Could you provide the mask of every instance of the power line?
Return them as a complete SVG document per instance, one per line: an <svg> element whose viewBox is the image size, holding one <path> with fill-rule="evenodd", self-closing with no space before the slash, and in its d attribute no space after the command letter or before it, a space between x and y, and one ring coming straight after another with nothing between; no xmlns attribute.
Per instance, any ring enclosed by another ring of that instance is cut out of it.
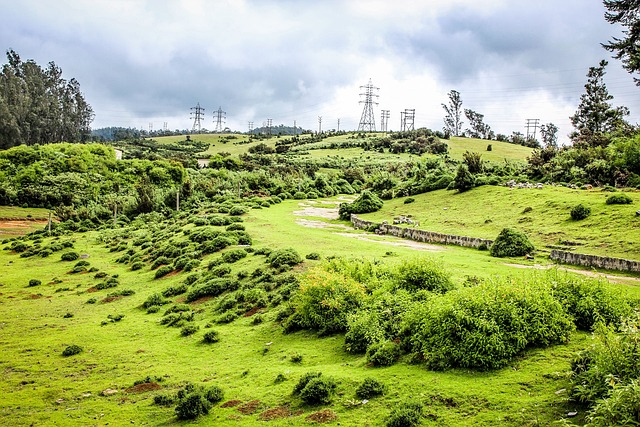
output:
<svg viewBox="0 0 640 427"><path fill-rule="evenodd" d="M388 130L388 121L390 117L390 110L381 110L381 126L380 130L383 132L387 132Z"/></svg>

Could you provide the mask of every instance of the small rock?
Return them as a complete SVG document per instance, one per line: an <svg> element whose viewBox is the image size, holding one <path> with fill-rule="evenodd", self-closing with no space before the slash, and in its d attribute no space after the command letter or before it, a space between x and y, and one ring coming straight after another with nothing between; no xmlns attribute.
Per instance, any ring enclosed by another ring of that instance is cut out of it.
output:
<svg viewBox="0 0 640 427"><path fill-rule="evenodd" d="M55 401L57 402L55 403L60 404L64 402L64 399L62 398L60 398Z"/></svg>
<svg viewBox="0 0 640 427"><path fill-rule="evenodd" d="M567 417L574 417L579 413L576 411L571 411L573 412L569 412L567 413Z"/></svg>
<svg viewBox="0 0 640 427"><path fill-rule="evenodd" d="M273 342L269 342L264 345L269 346L273 344Z"/></svg>
<svg viewBox="0 0 640 427"><path fill-rule="evenodd" d="M563 393L567 390L564 388L562 389L561 389L555 392L556 395L558 395Z"/></svg>
<svg viewBox="0 0 640 427"><path fill-rule="evenodd" d="M117 393L119 391L109 388L108 388L104 390L100 393L104 396L107 396L112 395Z"/></svg>
<svg viewBox="0 0 640 427"><path fill-rule="evenodd" d="M640 210L639 210L637 211L636 212L636 216L640 216Z"/></svg>

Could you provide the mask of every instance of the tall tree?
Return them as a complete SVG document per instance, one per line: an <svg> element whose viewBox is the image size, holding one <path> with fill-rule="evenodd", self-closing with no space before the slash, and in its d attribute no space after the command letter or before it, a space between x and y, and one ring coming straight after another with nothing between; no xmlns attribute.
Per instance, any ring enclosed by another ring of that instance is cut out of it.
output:
<svg viewBox="0 0 640 427"><path fill-rule="evenodd" d="M542 143L545 148L557 148L557 142L558 136L557 138L558 127L553 123L549 123L541 125L540 130L542 139Z"/></svg>
<svg viewBox="0 0 640 427"><path fill-rule="evenodd" d="M93 111L81 92L79 83L73 78L68 82L62 78L62 70L51 61L45 70L32 60L23 61L15 51L9 50L7 54L8 63L2 66L0 73L0 149L23 144L31 145L65 141L70 142L78 142L87 140L90 134L90 124L93 119Z"/></svg>
<svg viewBox="0 0 640 427"><path fill-rule="evenodd" d="M605 14L605 19L612 24L620 24L627 29L623 30L624 37L620 39L614 37L612 41L603 45L604 48L611 52L615 53L614 57L621 60L625 69L631 74L640 72L640 0L604 0L604 4L607 10ZM640 79L634 77L636 84L640 86Z"/></svg>
<svg viewBox="0 0 640 427"><path fill-rule="evenodd" d="M477 112L469 109L464 110L465 115L469 121L470 129L467 129L466 134L471 137L475 138L479 138L488 139L491 134L491 130L490 126L484 123L484 115Z"/></svg>
<svg viewBox="0 0 640 427"><path fill-rule="evenodd" d="M454 136L460 136L461 134L463 121L461 120L462 110L462 103L459 92L455 90L451 90L448 95L449 99L449 105L441 104L446 113L444 120L445 126L444 130Z"/></svg>
<svg viewBox="0 0 640 427"><path fill-rule="evenodd" d="M602 145L608 145L609 140L604 134L625 126L624 117L630 113L626 107L613 107L610 102L614 98L609 93L604 82L605 68L608 64L607 60L602 60L597 67L590 67L587 76L588 80L585 86L585 92L580 99L580 103L576 112L570 119L576 130L570 135L575 144L591 146Z"/></svg>

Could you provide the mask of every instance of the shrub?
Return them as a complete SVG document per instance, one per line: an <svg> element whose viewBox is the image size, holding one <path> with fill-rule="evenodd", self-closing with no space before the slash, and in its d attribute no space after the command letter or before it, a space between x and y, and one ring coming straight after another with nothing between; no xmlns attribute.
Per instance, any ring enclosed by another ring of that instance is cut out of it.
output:
<svg viewBox="0 0 640 427"><path fill-rule="evenodd" d="M169 394L157 394L159 395L155 395L153 400L154 404L161 406L169 406L174 404L175 402L175 397Z"/></svg>
<svg viewBox="0 0 640 427"><path fill-rule="evenodd" d="M320 376L311 379L300 392L300 397L303 402L310 405L330 403L333 394L337 386L334 379Z"/></svg>
<svg viewBox="0 0 640 427"><path fill-rule="evenodd" d="M160 306L168 303L168 302L162 295L158 293L154 293L149 296L145 301L142 306L144 308L148 308L154 306Z"/></svg>
<svg viewBox="0 0 640 427"><path fill-rule="evenodd" d="M164 265L156 270L155 275L155 279L158 279L165 276L173 271L173 267L168 265Z"/></svg>
<svg viewBox="0 0 640 427"><path fill-rule="evenodd" d="M386 421L386 427L412 427L417 426L421 423L421 419L423 415L423 407L421 403L417 402L402 402L394 407Z"/></svg>
<svg viewBox="0 0 640 427"><path fill-rule="evenodd" d="M381 321L380 317L376 311L361 310L348 317L347 327L347 331L345 335L345 344L346 350L352 353L365 353L370 345L385 340L384 329L380 327Z"/></svg>
<svg viewBox="0 0 640 427"><path fill-rule="evenodd" d="M606 203L607 205L614 204L631 204L633 201L631 197L624 193L620 193L618 194L614 194L610 196L606 199Z"/></svg>
<svg viewBox="0 0 640 427"><path fill-rule="evenodd" d="M504 228L495 240L490 249L490 254L495 257L507 257L522 256L533 252L535 249L533 245L525 234L516 230L508 228Z"/></svg>
<svg viewBox="0 0 640 427"><path fill-rule="evenodd" d="M218 331L214 330L208 330L203 336L202 342L209 344L219 342L220 339Z"/></svg>
<svg viewBox="0 0 640 427"><path fill-rule="evenodd" d="M475 176L470 172L466 164L460 164L457 169L456 174L452 183L452 187L460 192L464 192L469 190L475 186L476 182Z"/></svg>
<svg viewBox="0 0 640 427"><path fill-rule="evenodd" d="M220 266L213 268L209 274L210 276L214 277L218 277L220 278L228 275L231 273L231 269L229 266L225 265L220 265Z"/></svg>
<svg viewBox="0 0 640 427"><path fill-rule="evenodd" d="M576 221L586 219L591 213L591 209L581 204L578 204L578 205L572 208L570 214L571 218Z"/></svg>
<svg viewBox="0 0 640 427"><path fill-rule="evenodd" d="M184 299L188 302L191 302L206 296L217 296L226 291L230 291L238 289L239 285L239 282L235 280L224 278L216 278L218 279L213 279L202 285L189 291Z"/></svg>
<svg viewBox="0 0 640 427"><path fill-rule="evenodd" d="M200 260L196 259L190 259L184 266L183 271L187 272L191 271L199 266L200 266Z"/></svg>
<svg viewBox="0 0 640 427"><path fill-rule="evenodd" d="M302 354L298 353L293 353L290 357L291 362L294 363L301 363L303 359L303 358Z"/></svg>
<svg viewBox="0 0 640 427"><path fill-rule="evenodd" d="M41 280L35 279L30 279L27 286L32 287L41 285Z"/></svg>
<svg viewBox="0 0 640 427"><path fill-rule="evenodd" d="M221 258L222 258L223 262L228 263L233 263L247 256L247 252L243 249L232 249L222 254Z"/></svg>
<svg viewBox="0 0 640 427"><path fill-rule="evenodd" d="M238 318L238 314L237 314L233 312L228 312L224 314L223 314L217 318L216 319L216 323L223 324L231 323L233 321Z"/></svg>
<svg viewBox="0 0 640 427"><path fill-rule="evenodd" d="M66 357L78 354L82 352L83 348L77 345L73 344L68 346L62 351L62 356Z"/></svg>
<svg viewBox="0 0 640 427"><path fill-rule="evenodd" d="M383 205L383 201L373 193L365 189L361 194L353 203L341 203L339 207L339 218L345 220L349 220L352 213L353 214L368 213L377 211L381 209Z"/></svg>
<svg viewBox="0 0 640 427"><path fill-rule="evenodd" d="M171 286L162 291L162 296L166 298L182 294L186 292L187 292L188 288L186 284L178 284L180 285Z"/></svg>
<svg viewBox="0 0 640 427"><path fill-rule="evenodd" d="M229 215L237 216L245 214L247 211L245 207L241 206L233 206L229 211Z"/></svg>
<svg viewBox="0 0 640 427"><path fill-rule="evenodd" d="M323 374L320 372L307 372L302 376L298 382L294 387L293 392L294 395L298 395L307 384L313 379L321 376Z"/></svg>
<svg viewBox="0 0 640 427"><path fill-rule="evenodd" d="M144 268L144 263L140 261L135 261L130 267L130 268L132 271L136 271L141 269Z"/></svg>
<svg viewBox="0 0 640 427"><path fill-rule="evenodd" d="M276 268L280 268L284 266L293 266L302 262L302 259L298 253L292 248L286 248L273 251L268 255L267 260L271 267Z"/></svg>
<svg viewBox="0 0 640 427"><path fill-rule="evenodd" d="M245 226L242 224L238 223L234 223L226 227L226 231L243 231L245 230Z"/></svg>
<svg viewBox="0 0 640 427"><path fill-rule="evenodd" d="M222 401L224 397L224 391L218 386L214 385L209 387L204 390L204 396L206 400L213 404Z"/></svg>
<svg viewBox="0 0 640 427"><path fill-rule="evenodd" d="M307 194L301 191L298 191L294 193L293 198L297 200L302 200L307 198Z"/></svg>
<svg viewBox="0 0 640 427"><path fill-rule="evenodd" d="M66 252L61 255L61 260L64 261L74 261L80 258L78 253L73 251L68 251L70 252Z"/></svg>
<svg viewBox="0 0 640 427"><path fill-rule="evenodd" d="M365 378L363 382L357 387L355 392L357 397L360 399L368 399L385 394L387 388L385 384L373 378Z"/></svg>
<svg viewBox="0 0 640 427"><path fill-rule="evenodd" d="M311 260L319 260L321 257L319 253L315 252L311 252L305 256L306 259Z"/></svg>
<svg viewBox="0 0 640 427"><path fill-rule="evenodd" d="M367 361L374 366L392 366L400 355L400 349L397 343L389 341L377 342L370 345L366 352Z"/></svg>
<svg viewBox="0 0 640 427"><path fill-rule="evenodd" d="M394 279L398 287L411 291L426 290L439 293L444 293L454 288L454 285L450 278L449 274L439 265L434 260L413 258L413 260L403 261L398 268Z"/></svg>
<svg viewBox="0 0 640 427"><path fill-rule="evenodd" d="M199 329L200 328L196 325L185 325L181 330L181 336L189 336L195 334Z"/></svg>
<svg viewBox="0 0 640 427"><path fill-rule="evenodd" d="M404 200L404 204L409 204L415 202L415 198L411 197L409 197Z"/></svg>
<svg viewBox="0 0 640 427"><path fill-rule="evenodd" d="M202 415L208 414L212 404L209 402L201 391L194 391L187 394L179 400L175 408L175 411L177 418L182 420L195 419Z"/></svg>
<svg viewBox="0 0 640 427"><path fill-rule="evenodd" d="M151 268L153 270L163 265L166 265L171 264L171 259L165 256L160 256L152 263Z"/></svg>

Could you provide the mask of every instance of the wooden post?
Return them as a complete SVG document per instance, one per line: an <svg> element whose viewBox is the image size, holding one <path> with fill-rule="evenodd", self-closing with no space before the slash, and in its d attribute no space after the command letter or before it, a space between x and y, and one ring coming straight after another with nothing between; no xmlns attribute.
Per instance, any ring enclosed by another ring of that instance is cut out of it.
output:
<svg viewBox="0 0 640 427"><path fill-rule="evenodd" d="M117 203L114 203L114 213L113 222L113 226L116 227L117 223Z"/></svg>
<svg viewBox="0 0 640 427"><path fill-rule="evenodd" d="M176 195L176 211L178 212L180 209L180 198L179 194L180 194L179 190L177 190Z"/></svg>
<svg viewBox="0 0 640 427"><path fill-rule="evenodd" d="M48 234L51 235L52 221L52 215L51 211L49 211L48 216Z"/></svg>

